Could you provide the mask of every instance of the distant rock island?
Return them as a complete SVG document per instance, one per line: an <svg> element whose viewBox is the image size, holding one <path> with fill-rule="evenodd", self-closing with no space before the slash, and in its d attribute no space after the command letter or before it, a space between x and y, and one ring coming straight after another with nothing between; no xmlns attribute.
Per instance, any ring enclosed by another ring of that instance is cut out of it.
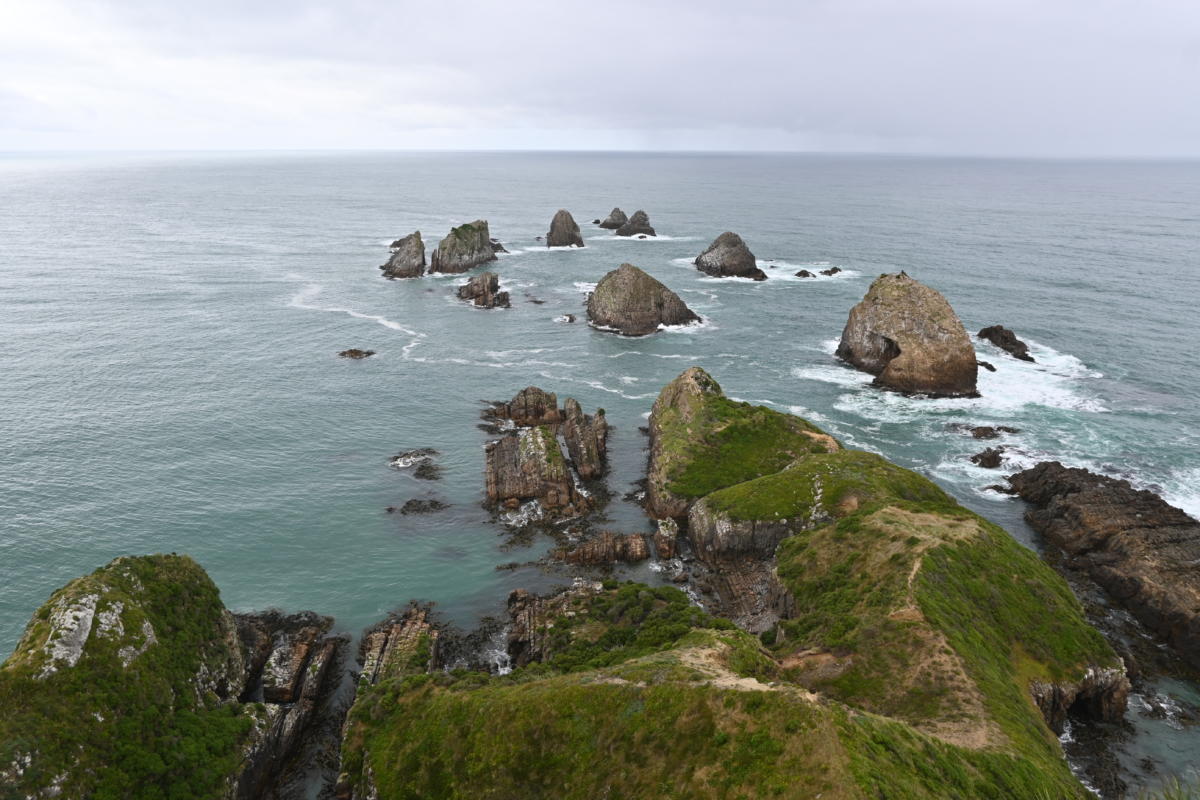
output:
<svg viewBox="0 0 1200 800"><path fill-rule="evenodd" d="M421 277L425 272L426 265L425 250L420 232L418 231L393 242L391 246L392 254L387 263L380 267L386 278L408 278Z"/></svg>
<svg viewBox="0 0 1200 800"><path fill-rule="evenodd" d="M602 278L587 299L588 318L594 326L613 330L628 336L641 336L655 332L662 326L683 325L700 321L699 317L673 292L660 282L635 266L625 263Z"/></svg>
<svg viewBox="0 0 1200 800"><path fill-rule="evenodd" d="M487 220L478 220L451 229L450 233L441 241L431 257L430 272L437 273L462 273L480 265L496 259L496 250L491 239Z"/></svg>
<svg viewBox="0 0 1200 800"><path fill-rule="evenodd" d="M603 221L599 223L599 227L606 229L617 230L621 228L628 220L626 214L619 208L614 208L607 217Z"/></svg>
<svg viewBox="0 0 1200 800"><path fill-rule="evenodd" d="M648 215L642 210L638 210L616 229L616 236L629 237L640 235L649 236L656 236L655 229L650 226Z"/></svg>
<svg viewBox="0 0 1200 800"><path fill-rule="evenodd" d="M767 280L767 275L758 267L755 257L738 234L730 232L720 234L695 260L696 267L707 274L718 277L739 277L762 281Z"/></svg>

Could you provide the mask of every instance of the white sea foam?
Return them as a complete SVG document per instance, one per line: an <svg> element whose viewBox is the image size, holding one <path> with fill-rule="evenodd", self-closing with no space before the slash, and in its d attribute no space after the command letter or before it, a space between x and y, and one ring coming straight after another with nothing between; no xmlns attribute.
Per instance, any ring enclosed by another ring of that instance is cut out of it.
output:
<svg viewBox="0 0 1200 800"><path fill-rule="evenodd" d="M693 322L681 325L659 325L658 330L662 332L689 334L696 334L719 329L710 318L702 317L699 322Z"/></svg>
<svg viewBox="0 0 1200 800"><path fill-rule="evenodd" d="M577 281L572 284L578 292L586 294L595 290L597 284L594 282L589 282Z"/></svg>
<svg viewBox="0 0 1200 800"><path fill-rule="evenodd" d="M288 301L289 306L306 310L330 313L343 313L355 318L372 321L390 329L399 331L415 337L423 338L425 334L410 329L381 315L371 315L348 308L339 306L325 306L315 305L311 302L322 292L323 288L319 284L309 283Z"/></svg>
<svg viewBox="0 0 1200 800"><path fill-rule="evenodd" d="M1175 470L1170 477L1163 483L1162 496L1169 503L1181 509L1194 518L1200 519L1200 467L1194 467Z"/></svg>

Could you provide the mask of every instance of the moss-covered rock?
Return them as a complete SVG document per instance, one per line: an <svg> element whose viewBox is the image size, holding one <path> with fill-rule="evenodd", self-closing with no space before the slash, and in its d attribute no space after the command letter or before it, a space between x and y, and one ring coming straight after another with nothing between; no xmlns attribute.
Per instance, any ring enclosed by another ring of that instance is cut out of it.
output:
<svg viewBox="0 0 1200 800"><path fill-rule="evenodd" d="M462 273L482 264L497 259L491 239L487 220L477 220L451 229L450 233L440 241L438 246L432 254L429 271L433 273Z"/></svg>
<svg viewBox="0 0 1200 800"><path fill-rule="evenodd" d="M36 612L14 652L0 670L0 782L21 796L73 798L225 797L241 766L243 749L254 722L243 706L234 702L243 687L244 666L233 618L221 603L217 588L195 562L184 556L124 557L61 588Z"/></svg>
<svg viewBox="0 0 1200 800"><path fill-rule="evenodd" d="M622 264L619 268L606 274L587 297L587 311L590 322L597 327L630 336L641 336L653 333L663 326L687 325L701 320L677 295L658 280L631 264Z"/></svg>

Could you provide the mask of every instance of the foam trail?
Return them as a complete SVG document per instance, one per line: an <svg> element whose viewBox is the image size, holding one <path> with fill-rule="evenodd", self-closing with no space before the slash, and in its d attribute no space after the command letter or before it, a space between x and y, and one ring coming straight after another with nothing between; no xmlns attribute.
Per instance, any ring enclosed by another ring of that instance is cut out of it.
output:
<svg viewBox="0 0 1200 800"><path fill-rule="evenodd" d="M373 321L390 329L400 331L409 335L423 338L425 334L409 329L398 323L380 315L374 315L362 313L349 308L333 306L321 306L313 305L309 302L322 292L322 287L317 284L308 284L305 288L296 293L289 301L288 306L308 310L332 313L343 313L355 318Z"/></svg>

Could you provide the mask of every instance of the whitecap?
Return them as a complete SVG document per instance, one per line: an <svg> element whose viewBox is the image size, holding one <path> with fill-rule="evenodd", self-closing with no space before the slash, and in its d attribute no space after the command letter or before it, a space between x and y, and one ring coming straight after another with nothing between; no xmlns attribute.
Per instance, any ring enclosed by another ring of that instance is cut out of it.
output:
<svg viewBox="0 0 1200 800"><path fill-rule="evenodd" d="M591 282L576 281L572 284L579 293L589 293L595 290L597 283Z"/></svg>
<svg viewBox="0 0 1200 800"><path fill-rule="evenodd" d="M412 336L424 338L425 334L407 328L399 323L382 316L368 314L344 307L336 306L323 306L313 305L310 301L322 292L324 288L317 284L313 283L298 291L288 302L289 306L306 310L330 313L343 313L355 318L373 321L390 329L397 330Z"/></svg>

